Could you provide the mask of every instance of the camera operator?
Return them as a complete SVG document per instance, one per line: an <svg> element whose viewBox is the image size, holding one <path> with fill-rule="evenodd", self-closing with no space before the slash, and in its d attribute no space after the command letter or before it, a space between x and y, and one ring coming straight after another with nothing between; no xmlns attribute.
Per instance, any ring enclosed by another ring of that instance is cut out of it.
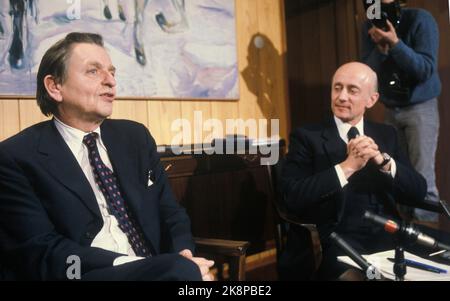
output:
<svg viewBox="0 0 450 301"><path fill-rule="evenodd" d="M400 140L416 170L426 178L428 187L427 200L438 203L439 196L435 181L435 156L438 139L439 126L438 97L441 91L441 84L438 73L439 31L435 20L431 14L423 9L409 8L402 8L398 0L381 0L381 19L375 20L367 20L362 31L362 61L372 67L376 72L379 78L381 100L386 107L385 122L397 128ZM420 221L438 222L438 214L416 208L413 217ZM367 7L367 1L363 0Z"/></svg>

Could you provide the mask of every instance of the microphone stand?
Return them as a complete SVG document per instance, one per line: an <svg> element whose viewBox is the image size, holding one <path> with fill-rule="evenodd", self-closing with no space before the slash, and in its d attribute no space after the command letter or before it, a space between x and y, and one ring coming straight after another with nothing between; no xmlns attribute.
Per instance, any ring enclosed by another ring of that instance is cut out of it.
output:
<svg viewBox="0 0 450 301"><path fill-rule="evenodd" d="M363 217L370 220L376 224L383 226L385 231L395 235L396 239L396 249L394 263L394 273L396 276L396 280L403 281L406 274L406 266L404 266L405 262L403 251L403 247L412 243L416 243L435 250L447 250L441 257L447 259L450 254L450 245L438 241L432 237L421 232L416 228L414 224L410 223L401 222L401 224L397 222L372 213L368 211L366 211ZM447 204L445 203L441 202L443 208ZM448 210L450 213L450 206L448 206Z"/></svg>
<svg viewBox="0 0 450 301"><path fill-rule="evenodd" d="M404 281L407 270L406 263L404 255L404 249L400 244L398 241L398 243L395 250L395 261L393 269L395 276L395 281Z"/></svg>

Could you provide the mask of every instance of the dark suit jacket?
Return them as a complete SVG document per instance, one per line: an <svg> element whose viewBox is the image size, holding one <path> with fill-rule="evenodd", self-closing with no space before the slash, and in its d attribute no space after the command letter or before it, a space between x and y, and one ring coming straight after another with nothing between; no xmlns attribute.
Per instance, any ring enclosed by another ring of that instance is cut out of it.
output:
<svg viewBox="0 0 450 301"><path fill-rule="evenodd" d="M342 188L334 167L346 159L346 144L340 137L334 120L331 119L324 123L295 129L290 137L289 151L282 174L282 187L285 205L289 212L303 218L303 221L317 224L322 243L326 245L329 234L338 229L349 229L349 221L353 224L351 229L357 232L365 227L373 227L363 217L364 209L382 210L392 216L396 214L396 202L404 203L412 205L423 201L426 191L426 183L423 177L414 170L406 157L402 155L399 149L396 132L393 127L366 121L364 125L365 135L371 137L378 144L380 151L388 153L395 159L397 170L395 178L380 172L376 166L369 164L350 178L347 186ZM289 248L300 248L299 244L287 242L287 252L293 254L299 254L300 250L289 250ZM295 234L290 233L290 239L295 240ZM371 208L364 208L366 203ZM297 231L293 226L291 232Z"/></svg>
<svg viewBox="0 0 450 301"><path fill-rule="evenodd" d="M31 127L0 144L0 261L9 276L30 279L66 279L66 261L68 256L75 255L80 256L82 273L105 267L111 267L115 258L124 255L89 246L103 226L103 222L96 199L90 185L75 158L54 125L53 121L46 121ZM185 248L193 250L194 246L190 230L190 221L184 209L177 204L159 160L155 142L146 128L142 125L134 122L122 120L105 120L100 127L102 137L125 199L135 216L152 248L152 254L159 254L165 252L177 252ZM147 187L149 170L155 174L154 185Z"/></svg>

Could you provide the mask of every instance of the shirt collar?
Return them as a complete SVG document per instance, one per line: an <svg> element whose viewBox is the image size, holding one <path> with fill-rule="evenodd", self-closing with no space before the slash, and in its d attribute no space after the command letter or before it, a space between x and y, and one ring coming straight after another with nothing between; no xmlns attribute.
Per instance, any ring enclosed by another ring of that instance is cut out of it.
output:
<svg viewBox="0 0 450 301"><path fill-rule="evenodd" d="M351 124L347 123L345 123L341 120L335 116L334 115L334 119L340 136L344 142L348 143L348 141L347 134L350 129L352 126ZM358 130L361 136L364 135L364 116L355 126Z"/></svg>
<svg viewBox="0 0 450 301"><path fill-rule="evenodd" d="M72 127L64 123L56 117L54 115L54 122L57 129L73 153L77 154L82 149L83 145L83 140L84 136L89 134L83 131ZM101 131L99 126L92 132L96 132L99 136L99 143L103 146L101 139Z"/></svg>

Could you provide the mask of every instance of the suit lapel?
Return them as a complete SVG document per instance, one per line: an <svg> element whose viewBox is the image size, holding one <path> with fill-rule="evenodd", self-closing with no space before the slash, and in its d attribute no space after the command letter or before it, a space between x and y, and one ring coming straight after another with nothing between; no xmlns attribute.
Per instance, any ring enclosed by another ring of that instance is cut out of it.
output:
<svg viewBox="0 0 450 301"><path fill-rule="evenodd" d="M139 187L138 179L138 175L136 175L136 167L139 171L137 160L138 153L131 153L135 148L129 145L129 141L123 141L123 137L119 135L114 135L114 131L111 127L110 120L105 120L101 126L101 132L103 143L105 144L111 163L113 166L114 172L118 179L120 188L125 197L125 200L132 210L135 215L142 224L140 213L141 203L140 201L142 198L137 187Z"/></svg>
<svg viewBox="0 0 450 301"><path fill-rule="evenodd" d="M330 119L325 125L324 129L322 133L322 137L324 140L324 144L323 144L331 165L333 166L345 160L347 151L345 142L341 139L338 132L337 127L333 119Z"/></svg>
<svg viewBox="0 0 450 301"><path fill-rule="evenodd" d="M346 159L347 155L347 147L345 142L341 139L335 122L332 117L325 125L322 135L324 140L324 144L323 144L329 160L329 166L334 166L342 162ZM336 213L336 221L340 221L343 215L346 202L343 194L339 194L340 196L336 204L337 208ZM344 187L344 192L346 189Z"/></svg>
<svg viewBox="0 0 450 301"><path fill-rule="evenodd" d="M138 154L136 149L129 144L129 141L125 141L121 135L114 135L115 131L113 129L109 120L105 120L101 126L101 131L102 139L107 149L110 160L113 166L114 172L118 179L120 189L124 196L124 200L128 204L135 216L139 225L143 225L146 224L145 219L150 217L148 215L144 215L141 209L142 197L138 188L143 184L139 185L139 176L135 170L140 170L138 164ZM151 249L153 254L156 254L155 241L158 241L155 237L155 233L151 232L147 237ZM145 229L143 227L144 233L146 233ZM134 149L136 153L132 153Z"/></svg>
<svg viewBox="0 0 450 301"><path fill-rule="evenodd" d="M376 129L376 127L370 122L365 120L364 123L364 131L365 135L372 138L378 146L381 152L386 151L386 145L382 142L384 141L383 137L383 133Z"/></svg>
<svg viewBox="0 0 450 301"><path fill-rule="evenodd" d="M372 138L379 147L380 152L384 152L387 151L389 146L385 143L384 134L382 131L378 130L374 124L370 122L365 120L364 123L364 129L365 135ZM384 205L384 209L391 214L398 215L398 212L395 200L391 194L385 191L379 191L376 197L378 201Z"/></svg>
<svg viewBox="0 0 450 301"><path fill-rule="evenodd" d="M101 216L95 196L88 181L76 159L58 131L53 120L49 121L48 125L44 130L38 148L40 155L39 157L43 165L54 178L71 191L76 194L91 211L99 217Z"/></svg>

